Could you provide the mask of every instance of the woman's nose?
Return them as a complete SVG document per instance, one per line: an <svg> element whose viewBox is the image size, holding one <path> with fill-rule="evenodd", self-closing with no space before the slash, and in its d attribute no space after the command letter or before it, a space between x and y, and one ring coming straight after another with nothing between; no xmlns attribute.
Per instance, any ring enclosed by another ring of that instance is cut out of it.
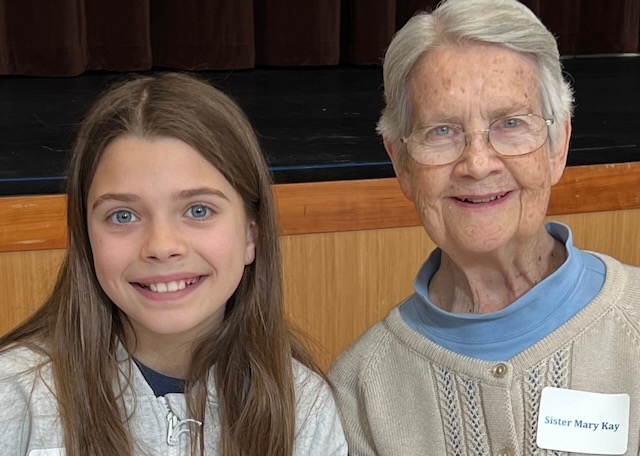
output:
<svg viewBox="0 0 640 456"><path fill-rule="evenodd" d="M479 130L466 133L466 141L464 150L458 163L457 169L460 173L471 176L476 179L481 179L492 173L497 171L502 168L503 163L500 157L490 144L487 130Z"/></svg>

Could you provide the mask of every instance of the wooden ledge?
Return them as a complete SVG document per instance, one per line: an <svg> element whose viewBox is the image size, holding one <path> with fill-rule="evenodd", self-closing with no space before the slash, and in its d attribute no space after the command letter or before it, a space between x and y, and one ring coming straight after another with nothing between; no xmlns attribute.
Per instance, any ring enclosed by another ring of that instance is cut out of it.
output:
<svg viewBox="0 0 640 456"><path fill-rule="evenodd" d="M281 235L318 233L414 226L418 226L419 222L411 203L404 198L395 179L379 179L274 185L273 189L277 203ZM640 162L615 164L568 167L559 183L553 188L548 214L553 215L607 211L640 208ZM39 196L11 197L0 198L0 252L66 248L65 198L63 194Z"/></svg>
<svg viewBox="0 0 640 456"><path fill-rule="evenodd" d="M415 226L420 224L411 202L405 199L396 180L392 178L351 181L341 181L322 183L276 185L274 189L279 206L278 211L282 234L298 234ZM552 190L548 215L583 213L640 208L640 162L572 167L566 168L562 179Z"/></svg>

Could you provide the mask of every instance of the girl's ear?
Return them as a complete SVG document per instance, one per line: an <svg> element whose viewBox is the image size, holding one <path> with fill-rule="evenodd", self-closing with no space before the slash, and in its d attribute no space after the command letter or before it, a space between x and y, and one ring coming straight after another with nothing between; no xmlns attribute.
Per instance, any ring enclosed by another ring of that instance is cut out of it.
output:
<svg viewBox="0 0 640 456"><path fill-rule="evenodd" d="M250 265L255 259L256 241L258 238L258 227L255 221L251 221L247 226L246 239L245 258L244 265Z"/></svg>

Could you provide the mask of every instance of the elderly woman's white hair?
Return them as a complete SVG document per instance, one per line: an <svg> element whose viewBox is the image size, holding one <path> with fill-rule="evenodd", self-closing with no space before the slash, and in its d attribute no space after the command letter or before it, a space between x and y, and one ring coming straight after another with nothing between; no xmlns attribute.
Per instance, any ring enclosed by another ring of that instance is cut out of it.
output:
<svg viewBox="0 0 640 456"><path fill-rule="evenodd" d="M409 78L413 69L420 57L443 44L461 44L468 41L494 43L530 56L537 63L539 84L542 97L543 116L554 118L555 122L550 128L550 142L553 149L564 121L573 114L573 95L571 86L563 77L556 40L543 24L530 10L516 0L445 0L431 13L423 12L412 17L402 29L396 33L386 52L383 68L386 105L378 122L377 131L388 141L394 142L410 134L413 125ZM402 164L406 154L404 146L399 152L399 160Z"/></svg>

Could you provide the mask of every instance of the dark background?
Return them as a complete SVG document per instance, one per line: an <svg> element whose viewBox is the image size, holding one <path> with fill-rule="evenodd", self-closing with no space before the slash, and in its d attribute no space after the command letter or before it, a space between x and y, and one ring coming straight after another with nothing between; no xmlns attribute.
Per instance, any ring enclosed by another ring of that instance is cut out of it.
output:
<svg viewBox="0 0 640 456"><path fill-rule="evenodd" d="M351 64L361 65L378 64L393 34L416 10L432 8L438 3L434 0L0 0L0 73L45 76L72 76L89 70L138 71L159 67L203 71L253 68L259 66L326 65ZM640 0L524 0L558 38L560 52L565 55L634 53L640 51Z"/></svg>
<svg viewBox="0 0 640 456"><path fill-rule="evenodd" d="M193 70L236 98L254 123L276 182L295 182L390 177L394 173L374 128L382 105L381 57L392 35L416 10L433 7L437 1L397 0L0 0L0 195L57 193L63 190L63 172L74 133L86 109L100 91L132 72ZM557 36L567 75L575 87L577 103L568 165L640 161L640 0L524 0Z"/></svg>

